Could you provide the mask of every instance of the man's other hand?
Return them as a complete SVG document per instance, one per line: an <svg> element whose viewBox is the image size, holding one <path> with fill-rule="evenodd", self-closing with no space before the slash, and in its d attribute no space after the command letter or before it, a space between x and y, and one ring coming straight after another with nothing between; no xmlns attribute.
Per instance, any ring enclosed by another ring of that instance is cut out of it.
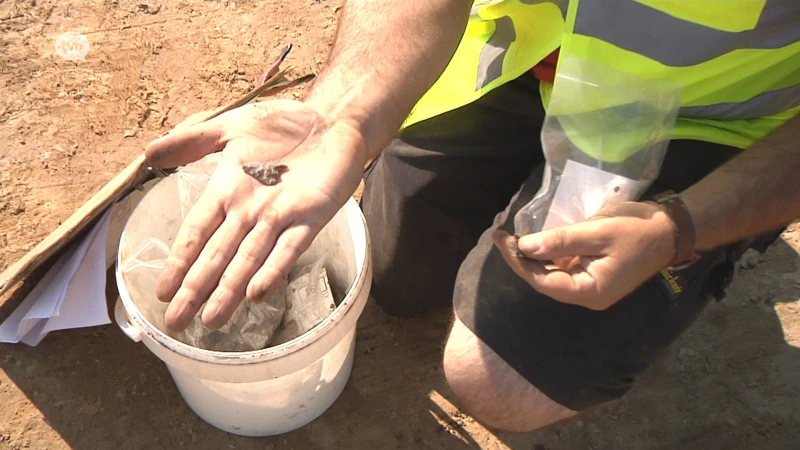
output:
<svg viewBox="0 0 800 450"><path fill-rule="evenodd" d="M606 309L631 292L671 262L675 255L675 225L667 213L654 203L627 202L608 207L586 221L516 238L503 231L495 231L493 238L504 258L513 270L539 292L561 302L583 306L595 310ZM517 256L516 248L524 257Z"/></svg>

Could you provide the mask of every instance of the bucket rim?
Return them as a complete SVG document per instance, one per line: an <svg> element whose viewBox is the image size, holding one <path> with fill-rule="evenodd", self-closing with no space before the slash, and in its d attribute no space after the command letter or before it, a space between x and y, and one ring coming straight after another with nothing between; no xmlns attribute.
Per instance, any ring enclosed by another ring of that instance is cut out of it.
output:
<svg viewBox="0 0 800 450"><path fill-rule="evenodd" d="M118 251L115 274L117 282L119 295L129 320L141 333L162 346L180 355L202 362L230 365L243 365L261 363L281 358L308 347L331 331L354 307L365 284L367 276L370 271L370 258L371 246L365 218L355 199L351 197L340 209L345 215L355 249L356 277L347 290L344 299L324 320L302 335L279 345L258 350L239 352L231 352L208 350L189 345L169 336L147 320L132 300L122 277L121 264L121 256ZM127 230L123 229L120 242L123 242ZM133 213L139 208L138 204Z"/></svg>

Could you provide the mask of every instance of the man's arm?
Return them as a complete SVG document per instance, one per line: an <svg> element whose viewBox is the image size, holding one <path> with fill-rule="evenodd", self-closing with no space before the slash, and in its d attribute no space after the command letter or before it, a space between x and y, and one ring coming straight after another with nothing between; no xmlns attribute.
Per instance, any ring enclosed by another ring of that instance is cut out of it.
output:
<svg viewBox="0 0 800 450"><path fill-rule="evenodd" d="M455 50L464 31L471 6L470 0L434 0L399 2L395 0L348 0L343 9L336 38L326 67L318 78L304 102L319 110L330 119L350 122L360 130L365 140L369 158L374 158L389 143L416 102L441 74Z"/></svg>
<svg viewBox="0 0 800 450"><path fill-rule="evenodd" d="M682 193L681 197L689 210L694 223L697 235L696 249L700 251L708 250L784 226L800 216L800 116L797 116L769 135Z"/></svg>
<svg viewBox="0 0 800 450"><path fill-rule="evenodd" d="M203 194L184 220L156 287L157 298L170 303L164 321L174 331L184 330L205 303L201 319L207 327L218 328L226 322L244 297L256 302L269 299L317 234L351 196L361 180L365 163L376 156L390 141L415 103L441 74L455 50L466 25L471 4L468 0L427 0L400 2L393 0L349 0L345 7L329 63L304 101L276 100L247 105L206 122L175 130L149 144L145 151L149 161L157 167L176 167L223 149L223 156ZM284 163L289 169L276 186L263 186L242 171L243 163Z"/></svg>

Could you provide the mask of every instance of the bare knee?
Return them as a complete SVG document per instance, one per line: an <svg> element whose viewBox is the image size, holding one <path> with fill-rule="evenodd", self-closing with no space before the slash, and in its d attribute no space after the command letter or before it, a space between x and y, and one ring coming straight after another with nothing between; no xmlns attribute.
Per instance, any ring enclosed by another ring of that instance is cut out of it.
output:
<svg viewBox="0 0 800 450"><path fill-rule="evenodd" d="M556 403L538 390L504 361L459 320L457 317L446 345L443 364L446 378L452 390L463 406L474 418L490 427L512 432L528 432L575 417L578 413Z"/></svg>

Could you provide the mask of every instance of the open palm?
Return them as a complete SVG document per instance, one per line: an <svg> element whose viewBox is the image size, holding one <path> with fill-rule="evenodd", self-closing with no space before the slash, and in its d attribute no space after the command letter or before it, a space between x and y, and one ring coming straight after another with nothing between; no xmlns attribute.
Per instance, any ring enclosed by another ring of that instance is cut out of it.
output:
<svg viewBox="0 0 800 450"><path fill-rule="evenodd" d="M217 328L225 324L243 298L258 302L269 297L322 228L335 214L357 187L367 158L362 138L357 130L344 124L327 122L317 111L297 101L276 100L243 107L229 112L207 122L177 129L152 143L145 150L148 160L156 167L174 167L194 161L216 151L223 150L223 156L205 191L187 216L178 234L157 286L157 298L170 303L165 322L174 331L183 330L206 302L201 319L208 328ZM275 186L265 186L242 171L242 164L248 162L280 163L289 167Z"/></svg>

